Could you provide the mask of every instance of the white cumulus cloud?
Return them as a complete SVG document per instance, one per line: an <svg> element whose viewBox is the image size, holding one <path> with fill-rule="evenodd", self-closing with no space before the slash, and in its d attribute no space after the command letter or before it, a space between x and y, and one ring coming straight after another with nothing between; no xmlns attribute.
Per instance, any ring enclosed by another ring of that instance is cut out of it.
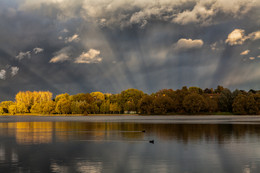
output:
<svg viewBox="0 0 260 173"><path fill-rule="evenodd" d="M62 20L68 20L72 18L76 18L80 16L83 19L87 21L100 21L98 22L101 26L118 27L128 27L132 25L137 25L143 28L148 23L152 20L165 21L175 23L182 25L191 24L197 24L208 25L220 22L228 17L231 18L241 18L252 9L259 6L259 1L257 0L214 0L82 0L76 1L60 0L25 0L20 4L19 10L27 11L42 8L42 4L53 5L61 12L57 19ZM63 33L69 32L64 28ZM80 14L78 13L80 8Z"/></svg>
<svg viewBox="0 0 260 173"><path fill-rule="evenodd" d="M19 69L19 67L14 66L12 67L11 68L11 75L12 77L16 75L18 73Z"/></svg>
<svg viewBox="0 0 260 173"><path fill-rule="evenodd" d="M256 58L254 57L249 57L250 60L254 60Z"/></svg>
<svg viewBox="0 0 260 173"><path fill-rule="evenodd" d="M247 41L247 36L245 36L245 30L241 29L236 29L232 31L228 36L228 37L225 42L232 46L233 45L239 45L243 44L246 39Z"/></svg>
<svg viewBox="0 0 260 173"><path fill-rule="evenodd" d="M78 42L80 40L79 35L75 34L74 35L70 37L66 37L65 39L65 43L74 42Z"/></svg>
<svg viewBox="0 0 260 173"><path fill-rule="evenodd" d="M176 44L174 44L174 50L178 51L180 50L195 49L200 48L202 47L204 43L203 44L203 40L199 39L194 39L196 40L181 38L181 40L180 38Z"/></svg>
<svg viewBox="0 0 260 173"><path fill-rule="evenodd" d="M57 55L52 58L49 62L52 63L63 62L69 60L69 56L65 53L61 53Z"/></svg>
<svg viewBox="0 0 260 173"><path fill-rule="evenodd" d="M242 52L241 51L240 55L247 55L250 51L251 50L246 50Z"/></svg>
<svg viewBox="0 0 260 173"><path fill-rule="evenodd" d="M45 50L42 48L37 47L33 49L33 52L36 54L43 52Z"/></svg>
<svg viewBox="0 0 260 173"><path fill-rule="evenodd" d="M0 79L5 80L6 78L6 70L2 69L1 71L0 69Z"/></svg>
<svg viewBox="0 0 260 173"><path fill-rule="evenodd" d="M71 49L70 47L66 47L64 48L54 54L56 55L48 62L53 63L62 62L70 60L70 58L69 53Z"/></svg>
<svg viewBox="0 0 260 173"><path fill-rule="evenodd" d="M21 60L25 58L30 58L31 56L31 51L26 51L28 52L19 52L19 53L16 57L16 59Z"/></svg>
<svg viewBox="0 0 260 173"><path fill-rule="evenodd" d="M260 31L256 31L256 32L251 33L248 35L249 39L254 40L260 39Z"/></svg>
<svg viewBox="0 0 260 173"><path fill-rule="evenodd" d="M87 52L82 52L82 53L79 57L78 56L74 62L77 63L88 63L86 64L93 63L99 63L103 60L101 59L103 58L99 57L100 53L100 51L95 49L91 49Z"/></svg>
<svg viewBox="0 0 260 173"><path fill-rule="evenodd" d="M232 46L235 45L241 45L247 40L255 40L260 39L260 31L256 31L251 33L247 35L245 35L245 30L241 29L236 29L232 31L228 36L228 37L225 42L230 45Z"/></svg>
<svg viewBox="0 0 260 173"><path fill-rule="evenodd" d="M211 8L207 8L206 3L202 1L198 3L197 3L191 11L187 10L186 10L182 12L177 14L175 18L173 18L173 22L183 25L191 23L200 23L203 25L208 25L212 23L212 19L214 16L216 12L215 8L214 10L214 6Z"/></svg>

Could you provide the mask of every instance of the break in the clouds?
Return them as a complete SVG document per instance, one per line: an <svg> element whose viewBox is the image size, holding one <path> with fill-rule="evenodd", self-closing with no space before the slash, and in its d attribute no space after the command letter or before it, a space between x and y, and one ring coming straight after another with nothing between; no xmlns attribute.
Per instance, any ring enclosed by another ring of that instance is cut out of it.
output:
<svg viewBox="0 0 260 173"><path fill-rule="evenodd" d="M215 87L220 84L233 89L259 89L260 85L259 55L260 33L260 0L249 1L245 0L150 0L40 0L18 0L12 1L0 0L0 62L1 79L6 79L0 81L0 92L1 98L9 98L13 96L20 90L49 90L57 94L63 92L74 94L80 92L102 91L115 93L128 88L135 88L151 93L163 88L171 88L176 89L184 86ZM250 57L256 58L250 62Z"/></svg>
<svg viewBox="0 0 260 173"><path fill-rule="evenodd" d="M100 51L95 49L91 49L87 52L83 52L80 56L76 58L75 63L81 64L84 63L90 64L91 63L99 63L103 60L101 59L103 58L99 57L100 53Z"/></svg>

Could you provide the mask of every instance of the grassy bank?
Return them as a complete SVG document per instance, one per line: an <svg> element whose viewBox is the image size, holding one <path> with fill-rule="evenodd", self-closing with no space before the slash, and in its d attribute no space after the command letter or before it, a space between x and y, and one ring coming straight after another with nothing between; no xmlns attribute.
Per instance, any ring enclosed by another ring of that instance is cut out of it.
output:
<svg viewBox="0 0 260 173"><path fill-rule="evenodd" d="M144 114L48 114L30 113L18 113L14 115L17 116L130 116L134 115L145 116L155 116L159 114L150 114L152 115ZM171 112L173 113L168 113L164 115L171 116L180 116L184 115L195 116L200 115L204 116L219 115L237 115L229 112L202 112L194 114L181 113L177 113ZM12 114L8 114L9 113L5 114L1 114L0 116L15 116ZM239 116L238 114L237 116Z"/></svg>

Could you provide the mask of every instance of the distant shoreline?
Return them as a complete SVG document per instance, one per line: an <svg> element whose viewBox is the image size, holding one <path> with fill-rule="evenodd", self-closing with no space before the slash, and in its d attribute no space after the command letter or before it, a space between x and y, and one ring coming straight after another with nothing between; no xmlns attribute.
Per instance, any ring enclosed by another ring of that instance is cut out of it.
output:
<svg viewBox="0 0 260 173"><path fill-rule="evenodd" d="M107 122L114 123L112 122L119 123L137 123L168 124L260 124L260 116L254 115L245 115L241 116L235 115L192 115L154 115L150 116L150 115L145 116L139 115L97 115L83 116L71 115L63 116L59 115L55 116L36 116L24 115L22 116L18 115L10 116L0 116L0 123L11 122Z"/></svg>

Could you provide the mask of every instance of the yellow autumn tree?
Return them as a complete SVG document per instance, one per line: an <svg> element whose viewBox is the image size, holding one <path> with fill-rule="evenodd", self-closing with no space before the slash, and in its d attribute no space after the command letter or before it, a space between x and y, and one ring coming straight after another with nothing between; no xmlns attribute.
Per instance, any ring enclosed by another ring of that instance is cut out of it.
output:
<svg viewBox="0 0 260 173"><path fill-rule="evenodd" d="M36 91L30 92L32 91L27 91L23 92L21 91L17 93L15 99L16 99L17 111L19 113L27 113L31 112L32 107L33 109L32 113L40 113L42 112L43 104L47 102L52 100L52 93L48 91Z"/></svg>
<svg viewBox="0 0 260 173"><path fill-rule="evenodd" d="M105 99L105 95L103 93L99 92L93 92L89 94L91 95L91 96L95 98L95 100L98 100L103 101Z"/></svg>
<svg viewBox="0 0 260 173"><path fill-rule="evenodd" d="M17 105L17 109L18 113L28 113L30 110L33 104L33 92L29 91L21 92L21 91L17 93L15 98L16 100Z"/></svg>

